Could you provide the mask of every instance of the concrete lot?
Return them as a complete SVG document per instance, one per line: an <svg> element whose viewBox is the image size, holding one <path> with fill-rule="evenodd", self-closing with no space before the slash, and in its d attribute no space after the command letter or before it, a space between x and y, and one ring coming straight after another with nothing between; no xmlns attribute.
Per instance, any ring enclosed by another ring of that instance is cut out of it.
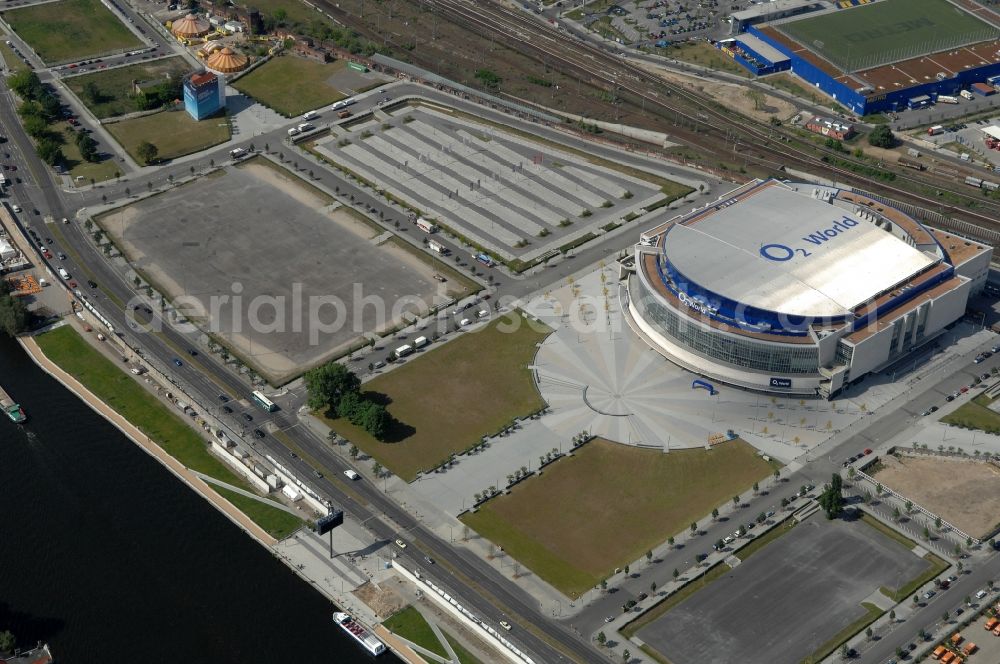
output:
<svg viewBox="0 0 1000 664"><path fill-rule="evenodd" d="M423 211L424 216L442 223L506 259L531 260L589 233L601 233L600 228L665 198L657 183L588 162L583 157L491 127L424 107L405 106L386 115L380 110L372 120L338 128L328 137L316 141L316 150Z"/></svg>
<svg viewBox="0 0 1000 664"><path fill-rule="evenodd" d="M107 214L100 222L137 268L174 301L183 294L190 318L220 338L269 379L282 381L329 357L365 333L392 326L404 311L424 312L446 293L433 278L434 268L393 243L375 244L388 236L359 220L356 212L343 208L283 169L259 159L185 185Z"/></svg>
<svg viewBox="0 0 1000 664"><path fill-rule="evenodd" d="M850 623L866 614L861 604L881 586L899 587L920 573L929 563L861 522L827 521L818 513L640 631L637 636L675 664L734 661L735 653L742 664L766 664L801 661Z"/></svg>

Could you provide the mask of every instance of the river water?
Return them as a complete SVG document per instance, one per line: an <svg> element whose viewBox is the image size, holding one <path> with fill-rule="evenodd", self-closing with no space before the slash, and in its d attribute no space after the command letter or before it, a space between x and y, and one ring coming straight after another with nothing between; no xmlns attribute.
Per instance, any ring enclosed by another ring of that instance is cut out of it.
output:
<svg viewBox="0 0 1000 664"><path fill-rule="evenodd" d="M58 664L139 661L146 663L246 664L278 662L348 664L372 659L331 621L332 604L124 436L36 366L14 341L0 334L0 382L27 411L30 422L19 428L0 415L0 629L12 629L22 647L43 639L51 644ZM390 653L379 662L399 662Z"/></svg>

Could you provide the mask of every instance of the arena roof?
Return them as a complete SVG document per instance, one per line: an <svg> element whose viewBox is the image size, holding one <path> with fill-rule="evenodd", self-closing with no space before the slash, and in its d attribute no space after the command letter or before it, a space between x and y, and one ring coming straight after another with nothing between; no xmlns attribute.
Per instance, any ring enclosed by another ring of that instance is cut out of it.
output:
<svg viewBox="0 0 1000 664"><path fill-rule="evenodd" d="M764 310L806 317L842 316L882 292L897 286L939 260L914 248L893 235L839 207L771 181L737 201L672 227L665 238L665 257L689 281L716 294Z"/></svg>

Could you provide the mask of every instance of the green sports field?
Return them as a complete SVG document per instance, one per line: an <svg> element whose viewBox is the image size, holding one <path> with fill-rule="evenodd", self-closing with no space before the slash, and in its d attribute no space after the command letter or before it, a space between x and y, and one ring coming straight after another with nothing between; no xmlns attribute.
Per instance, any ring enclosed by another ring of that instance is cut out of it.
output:
<svg viewBox="0 0 1000 664"><path fill-rule="evenodd" d="M1000 31L944 0L880 0L873 3L781 24L778 29L842 69L853 71L925 54L944 50L963 44L995 38Z"/></svg>

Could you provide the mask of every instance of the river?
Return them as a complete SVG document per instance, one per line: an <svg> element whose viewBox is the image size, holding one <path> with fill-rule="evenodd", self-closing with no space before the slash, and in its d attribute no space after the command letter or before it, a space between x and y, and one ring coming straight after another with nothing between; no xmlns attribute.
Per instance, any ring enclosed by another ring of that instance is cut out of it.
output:
<svg viewBox="0 0 1000 664"><path fill-rule="evenodd" d="M14 631L22 648L42 639L50 643L58 664L112 662L245 664L278 662L348 664L372 659L331 621L332 604L124 436L36 366L13 340L0 335L0 382L31 418L22 428L0 416L0 628ZM392 663L400 661L388 653L379 662Z"/></svg>

